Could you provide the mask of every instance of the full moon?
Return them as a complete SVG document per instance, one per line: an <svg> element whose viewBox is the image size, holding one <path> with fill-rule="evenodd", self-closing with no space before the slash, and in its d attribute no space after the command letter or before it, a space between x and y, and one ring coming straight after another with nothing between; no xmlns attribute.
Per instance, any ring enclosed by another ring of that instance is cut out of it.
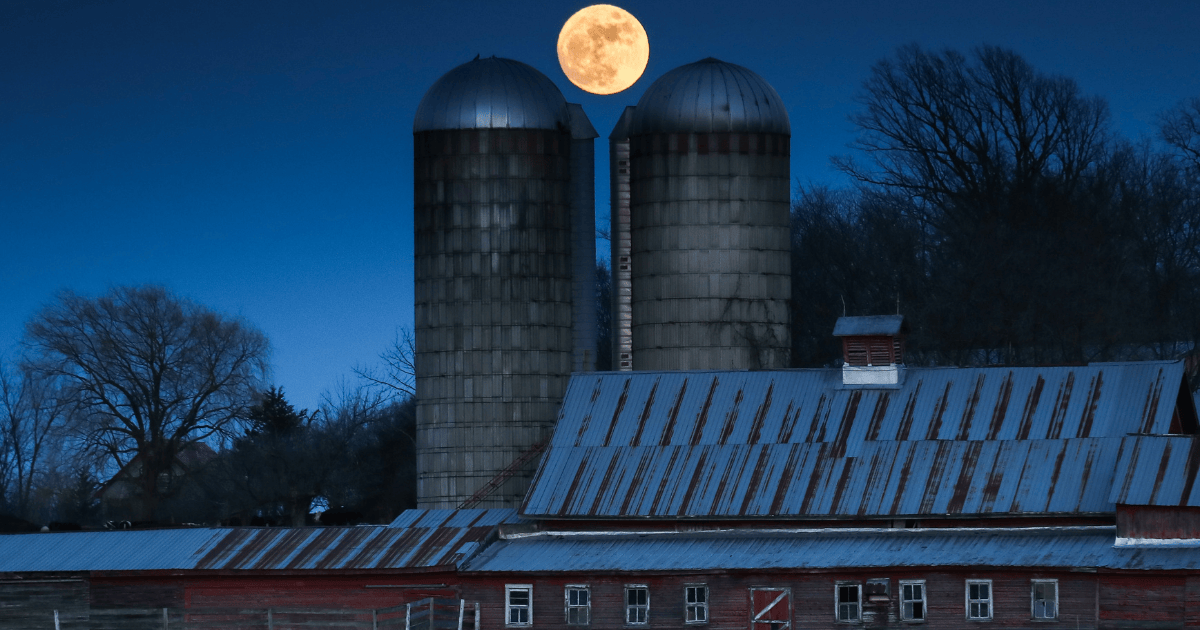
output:
<svg viewBox="0 0 1200 630"><path fill-rule="evenodd" d="M590 93L605 95L617 93L631 87L640 77L648 64L649 48L647 34L638 20L626 10L611 5L599 4L584 8L570 17L561 29L557 45L558 58L565 74L572 83Z"/></svg>

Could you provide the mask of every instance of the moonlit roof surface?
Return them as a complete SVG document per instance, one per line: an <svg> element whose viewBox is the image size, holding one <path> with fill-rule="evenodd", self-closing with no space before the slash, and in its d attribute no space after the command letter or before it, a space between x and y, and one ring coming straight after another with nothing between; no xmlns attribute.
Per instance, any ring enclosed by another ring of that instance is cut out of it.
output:
<svg viewBox="0 0 1200 630"><path fill-rule="evenodd" d="M531 66L514 60L493 57L470 61L447 72L425 94L418 107L414 122L414 132L447 129L498 128L552 129L569 124L565 99L560 91L550 79Z"/></svg>
<svg viewBox="0 0 1200 630"><path fill-rule="evenodd" d="M759 75L744 67L712 58L679 67L665 74L649 87L638 102L631 134L732 132L749 133L776 133L790 135L790 122L785 108L777 92Z"/></svg>

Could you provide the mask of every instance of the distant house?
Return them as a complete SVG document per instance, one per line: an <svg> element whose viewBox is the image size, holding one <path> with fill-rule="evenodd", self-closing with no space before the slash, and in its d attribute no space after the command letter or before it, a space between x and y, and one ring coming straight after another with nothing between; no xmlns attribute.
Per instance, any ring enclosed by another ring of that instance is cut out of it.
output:
<svg viewBox="0 0 1200 630"><path fill-rule="evenodd" d="M95 497L101 502L101 513L104 520L116 521L139 520L139 515L143 514L142 458L139 454L133 458L110 479L96 490ZM190 473L197 470L217 456L213 449L203 442L194 442L180 450L169 473L160 473L157 485L160 494L178 488L185 483Z"/></svg>

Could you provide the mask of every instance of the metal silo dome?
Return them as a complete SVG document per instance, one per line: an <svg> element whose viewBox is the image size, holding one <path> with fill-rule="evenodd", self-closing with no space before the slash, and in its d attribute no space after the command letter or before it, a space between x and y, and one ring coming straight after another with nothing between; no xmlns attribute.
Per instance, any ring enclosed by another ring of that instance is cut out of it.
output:
<svg viewBox="0 0 1200 630"><path fill-rule="evenodd" d="M504 128L539 129L559 129L569 125L565 98L555 84L537 69L515 60L493 57L470 61L447 72L428 90L418 106L414 122L414 133L433 130Z"/></svg>
<svg viewBox="0 0 1200 630"><path fill-rule="evenodd" d="M675 69L662 76L647 89L638 103L630 134L677 133L768 133L790 135L790 121L782 101L775 89L755 72L738 65L721 61L710 57Z"/></svg>

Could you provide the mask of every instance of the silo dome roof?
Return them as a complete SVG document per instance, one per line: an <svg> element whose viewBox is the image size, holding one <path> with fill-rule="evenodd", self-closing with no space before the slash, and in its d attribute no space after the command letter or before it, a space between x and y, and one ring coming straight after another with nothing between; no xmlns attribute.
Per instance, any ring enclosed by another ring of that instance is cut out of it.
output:
<svg viewBox="0 0 1200 630"><path fill-rule="evenodd" d="M553 129L569 124L566 103L562 93L549 78L531 66L514 60L493 57L470 61L447 72L426 92L418 107L414 121L414 132L445 129L500 128Z"/></svg>
<svg viewBox="0 0 1200 630"><path fill-rule="evenodd" d="M648 88L639 101L634 116L631 135L654 133L704 133L713 132L776 133L790 135L790 122L782 101L775 89L756 73L744 67L712 58L706 59L679 67L663 75Z"/></svg>

